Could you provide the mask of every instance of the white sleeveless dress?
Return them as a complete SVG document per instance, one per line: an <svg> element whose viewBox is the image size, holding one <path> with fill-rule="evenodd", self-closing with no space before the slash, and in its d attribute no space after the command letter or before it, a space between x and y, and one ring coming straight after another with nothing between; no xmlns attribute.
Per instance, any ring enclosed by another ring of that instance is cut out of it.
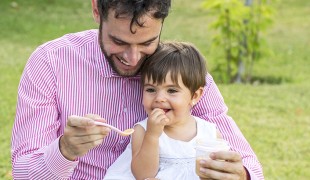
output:
<svg viewBox="0 0 310 180"><path fill-rule="evenodd" d="M193 117L196 119L197 129L197 134L191 141L187 142L182 141L173 139L169 137L164 133L160 136L159 141L160 155L159 166L159 170L155 178L162 180L199 180L199 178L195 172L195 148L196 140L203 138L212 139L216 139L216 128L215 124L208 122L197 117ZM132 174L131 169L131 158L132 160L131 144L129 144L125 150L121 155L108 169L104 180L136 180ZM144 120L136 124L140 125L146 130L147 120Z"/></svg>

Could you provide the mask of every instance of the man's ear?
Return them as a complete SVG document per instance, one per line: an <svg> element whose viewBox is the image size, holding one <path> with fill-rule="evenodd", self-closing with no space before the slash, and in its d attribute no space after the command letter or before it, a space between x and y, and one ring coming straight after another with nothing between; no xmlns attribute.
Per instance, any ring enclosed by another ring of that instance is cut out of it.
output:
<svg viewBox="0 0 310 180"><path fill-rule="evenodd" d="M192 106L194 106L200 99L203 93L203 87L200 87L198 90L197 89L193 95L192 100Z"/></svg>
<svg viewBox="0 0 310 180"><path fill-rule="evenodd" d="M97 4L97 0L92 0L92 10L94 21L99 24L100 24L100 15Z"/></svg>

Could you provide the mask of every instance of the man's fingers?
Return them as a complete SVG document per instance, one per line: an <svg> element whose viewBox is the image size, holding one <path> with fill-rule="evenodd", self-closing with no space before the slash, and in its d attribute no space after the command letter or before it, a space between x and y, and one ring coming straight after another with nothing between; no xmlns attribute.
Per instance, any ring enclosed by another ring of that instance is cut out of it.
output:
<svg viewBox="0 0 310 180"><path fill-rule="evenodd" d="M86 142L82 144L77 144L73 146L74 148L74 150L71 150L70 153L72 153L76 156L82 156L90 150L99 145L103 142L103 139L99 139L94 141L88 142Z"/></svg>
<svg viewBox="0 0 310 180"><path fill-rule="evenodd" d="M96 119L101 118L99 115L95 114L86 114L85 117L88 118L95 120Z"/></svg>
<svg viewBox="0 0 310 180"><path fill-rule="evenodd" d="M231 151L218 151L220 152L215 152L210 154L211 159L206 159L200 162L201 168L202 166L201 172L209 177L216 179L237 179L241 177L244 177L244 168L243 166L241 157L239 153Z"/></svg>
<svg viewBox="0 0 310 180"><path fill-rule="evenodd" d="M201 169L201 171L200 172L203 177L205 177L205 179L211 180L220 179L218 180L223 179L236 179L235 175L230 173L227 173L223 172L210 169Z"/></svg>
<svg viewBox="0 0 310 180"><path fill-rule="evenodd" d="M90 119L92 118L78 116L74 115L72 115L68 117L67 125L69 126L76 127L85 127L94 126L94 120Z"/></svg>
<svg viewBox="0 0 310 180"><path fill-rule="evenodd" d="M89 114L84 117L79 116L75 115L69 116L67 121L67 125L64 130L64 134L60 140L60 148L61 152L66 158L70 160L74 160L75 158L83 155L96 146L102 143L105 137L109 134L110 130L109 128L101 126L94 126L95 119L101 117L93 114Z"/></svg>
<svg viewBox="0 0 310 180"><path fill-rule="evenodd" d="M229 162L225 161L214 160L210 159L207 159L203 161L204 163L200 165L203 167L214 170L221 172L234 172L232 171L236 168L235 167L234 163Z"/></svg>
<svg viewBox="0 0 310 180"><path fill-rule="evenodd" d="M71 140L73 145L74 144L82 144L93 143L94 141L103 140L105 136L105 135L100 134L97 134L93 135L89 135L85 136L73 137Z"/></svg>
<svg viewBox="0 0 310 180"><path fill-rule="evenodd" d="M85 117L92 119L96 121L102 122L106 123L107 121L107 120L96 114L87 114Z"/></svg>
<svg viewBox="0 0 310 180"><path fill-rule="evenodd" d="M214 160L223 160L231 162L238 162L242 160L242 159L239 153L238 153L234 151L217 151L219 152L214 152L210 154L210 158Z"/></svg>

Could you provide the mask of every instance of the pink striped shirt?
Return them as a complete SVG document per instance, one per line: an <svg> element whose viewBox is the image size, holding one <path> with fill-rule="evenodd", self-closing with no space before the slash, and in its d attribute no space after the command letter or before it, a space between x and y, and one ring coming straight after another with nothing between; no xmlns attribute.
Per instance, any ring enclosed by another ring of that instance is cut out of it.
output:
<svg viewBox="0 0 310 180"><path fill-rule="evenodd" d="M59 138L63 133L68 115L78 115L83 116L88 113L97 114L107 119L109 123L121 129L131 128L137 122L144 119L146 115L141 102L142 98L142 90L140 86L140 77L123 77L118 75L112 70L100 49L98 42L98 30L89 30L82 32L67 35L44 44L37 48L28 60L21 79L18 91L18 99L15 122L12 134L12 162L14 179L103 179L107 168L111 165L122 152L129 142L129 138L121 136L112 131L102 144L91 150L84 156L74 161L69 161L62 156L59 149ZM261 166L250 146L232 119L226 114L227 108L219 91L211 76L208 75L203 99L193 108L193 114L211 122L216 123L224 138L229 141L233 150L242 154L244 166L248 169L252 179L264 179Z"/></svg>

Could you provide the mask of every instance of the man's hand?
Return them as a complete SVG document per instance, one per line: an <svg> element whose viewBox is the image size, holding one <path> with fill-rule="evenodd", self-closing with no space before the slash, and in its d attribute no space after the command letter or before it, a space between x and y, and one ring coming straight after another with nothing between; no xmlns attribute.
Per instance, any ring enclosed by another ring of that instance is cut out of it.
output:
<svg viewBox="0 0 310 180"><path fill-rule="evenodd" d="M247 180L247 172L243 165L242 160L242 159L239 153L232 151L218 151L220 152L215 152L210 154L210 159L201 160L200 163L201 168L200 169L200 176L205 178L201 178L202 180L205 179L209 179L230 180Z"/></svg>
<svg viewBox="0 0 310 180"><path fill-rule="evenodd" d="M104 138L109 134L110 130L109 128L102 126L97 126L93 123L100 118L100 116L91 114L84 117L76 116L69 116L67 121L67 125L65 128L63 136L60 139L60 150L64 157L70 160L74 160L78 157L80 157L84 155L91 149L102 143Z"/></svg>

